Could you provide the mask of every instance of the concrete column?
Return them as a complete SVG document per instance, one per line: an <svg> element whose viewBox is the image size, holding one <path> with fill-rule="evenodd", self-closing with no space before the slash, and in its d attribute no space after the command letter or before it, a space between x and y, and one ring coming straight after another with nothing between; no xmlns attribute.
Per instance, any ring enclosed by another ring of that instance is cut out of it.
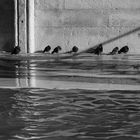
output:
<svg viewBox="0 0 140 140"><path fill-rule="evenodd" d="M21 53L30 53L34 52L34 47L35 49L34 42L34 0L15 0L15 45L19 45L21 48Z"/></svg>
<svg viewBox="0 0 140 140"><path fill-rule="evenodd" d="M34 40L35 42L34 35L34 28L35 30L34 21L34 0L28 0L28 53L32 53L35 51L35 47Z"/></svg>
<svg viewBox="0 0 140 140"><path fill-rule="evenodd" d="M15 14L15 18L14 22L15 22L14 26L15 30L15 46L19 45L18 44L18 0L14 0L14 4L15 10L14 8Z"/></svg>
<svg viewBox="0 0 140 140"><path fill-rule="evenodd" d="M17 20L18 24L18 43L21 48L21 53L27 53L27 8L26 10L27 6L27 0L17 0L17 9L18 15L17 13L18 22Z"/></svg>

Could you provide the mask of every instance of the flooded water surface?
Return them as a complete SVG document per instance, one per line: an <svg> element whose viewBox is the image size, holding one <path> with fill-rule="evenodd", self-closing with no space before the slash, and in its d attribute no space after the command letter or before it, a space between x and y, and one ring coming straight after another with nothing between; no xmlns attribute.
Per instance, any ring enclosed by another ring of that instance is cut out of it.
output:
<svg viewBox="0 0 140 140"><path fill-rule="evenodd" d="M49 140L91 140L139 140L140 138L140 91L135 91L131 92L126 90L127 91L105 91L83 90L59 90L37 89L35 88L31 89L27 89L1 89L0 92L0 138L3 139L13 140L20 139L24 140L28 139Z"/></svg>
<svg viewBox="0 0 140 140"><path fill-rule="evenodd" d="M78 58L65 60L31 61L1 61L0 65L0 139L3 140L139 140L140 138L140 62L140 56L127 55L125 56L94 56L79 56Z"/></svg>

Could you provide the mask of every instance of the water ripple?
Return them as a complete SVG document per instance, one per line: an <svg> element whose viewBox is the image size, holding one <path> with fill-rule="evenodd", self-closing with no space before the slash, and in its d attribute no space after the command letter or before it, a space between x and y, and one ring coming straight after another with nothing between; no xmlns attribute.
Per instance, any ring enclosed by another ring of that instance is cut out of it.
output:
<svg viewBox="0 0 140 140"><path fill-rule="evenodd" d="M140 100L139 91L108 91L81 90L55 90L32 88L25 88L21 89L0 89L0 139L19 140L35 140L33 139L44 140L46 139L51 140L60 140L64 139L71 140L88 140L92 139L103 140L136 140L140 139Z"/></svg>

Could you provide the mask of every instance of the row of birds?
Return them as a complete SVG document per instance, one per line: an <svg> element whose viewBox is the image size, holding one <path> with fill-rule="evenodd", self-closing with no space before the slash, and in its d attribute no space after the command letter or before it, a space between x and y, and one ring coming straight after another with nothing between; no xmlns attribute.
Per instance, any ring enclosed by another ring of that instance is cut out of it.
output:
<svg viewBox="0 0 140 140"><path fill-rule="evenodd" d="M128 46L124 46L124 48L123 46L120 50L119 47L115 47L110 53L107 54L109 55L113 55L117 54L126 53L129 51L129 47ZM100 44L95 48L91 48L84 52L87 53L92 53L97 55L101 55L103 52L103 46L104 45ZM79 48L75 46L69 51L63 53L77 53L79 49L77 49ZM51 53L51 54L58 53L60 53L58 52L62 50L63 49L59 46L58 46L55 48L54 49ZM47 48L46 46L42 52L45 53L50 53L51 48L48 44Z"/></svg>
<svg viewBox="0 0 140 140"><path fill-rule="evenodd" d="M115 47L112 51L107 54L108 55L113 55L117 54L126 53L129 51L129 47L128 46L124 46L124 48L123 46L120 50L119 47ZM104 45L100 44L95 48L91 48L85 51L85 53L92 53L97 55L101 55L103 52L103 46ZM79 49L77 48L79 47L74 46L71 50L64 53L64 54L71 53L77 53ZM12 54L19 54L21 50L19 46L16 46L11 53ZM56 53L56 54L60 52L62 49L60 46L57 46L56 49L55 47L51 53L52 54ZM50 53L51 49L51 45L50 47L49 45L45 47L43 51L40 52L44 53Z"/></svg>
<svg viewBox="0 0 140 140"><path fill-rule="evenodd" d="M129 48L126 44L126 46L123 46L120 50L119 47L115 47L112 51L107 54L108 55L122 54L122 53L126 54L129 50ZM103 45L101 44L99 44L95 49L91 48L84 52L87 53L92 53L97 55L101 55L103 52Z"/></svg>

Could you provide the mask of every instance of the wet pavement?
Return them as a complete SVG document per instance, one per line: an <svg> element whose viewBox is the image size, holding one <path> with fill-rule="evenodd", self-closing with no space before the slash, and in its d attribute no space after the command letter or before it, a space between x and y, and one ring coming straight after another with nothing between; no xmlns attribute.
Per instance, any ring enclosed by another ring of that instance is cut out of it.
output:
<svg viewBox="0 0 140 140"><path fill-rule="evenodd" d="M94 56L90 55L83 55L70 59L55 59L43 60L39 59L26 61L4 60L0 60L0 135L0 139L5 140L83 140L139 140L140 138L140 82L140 56L138 55Z"/></svg>

